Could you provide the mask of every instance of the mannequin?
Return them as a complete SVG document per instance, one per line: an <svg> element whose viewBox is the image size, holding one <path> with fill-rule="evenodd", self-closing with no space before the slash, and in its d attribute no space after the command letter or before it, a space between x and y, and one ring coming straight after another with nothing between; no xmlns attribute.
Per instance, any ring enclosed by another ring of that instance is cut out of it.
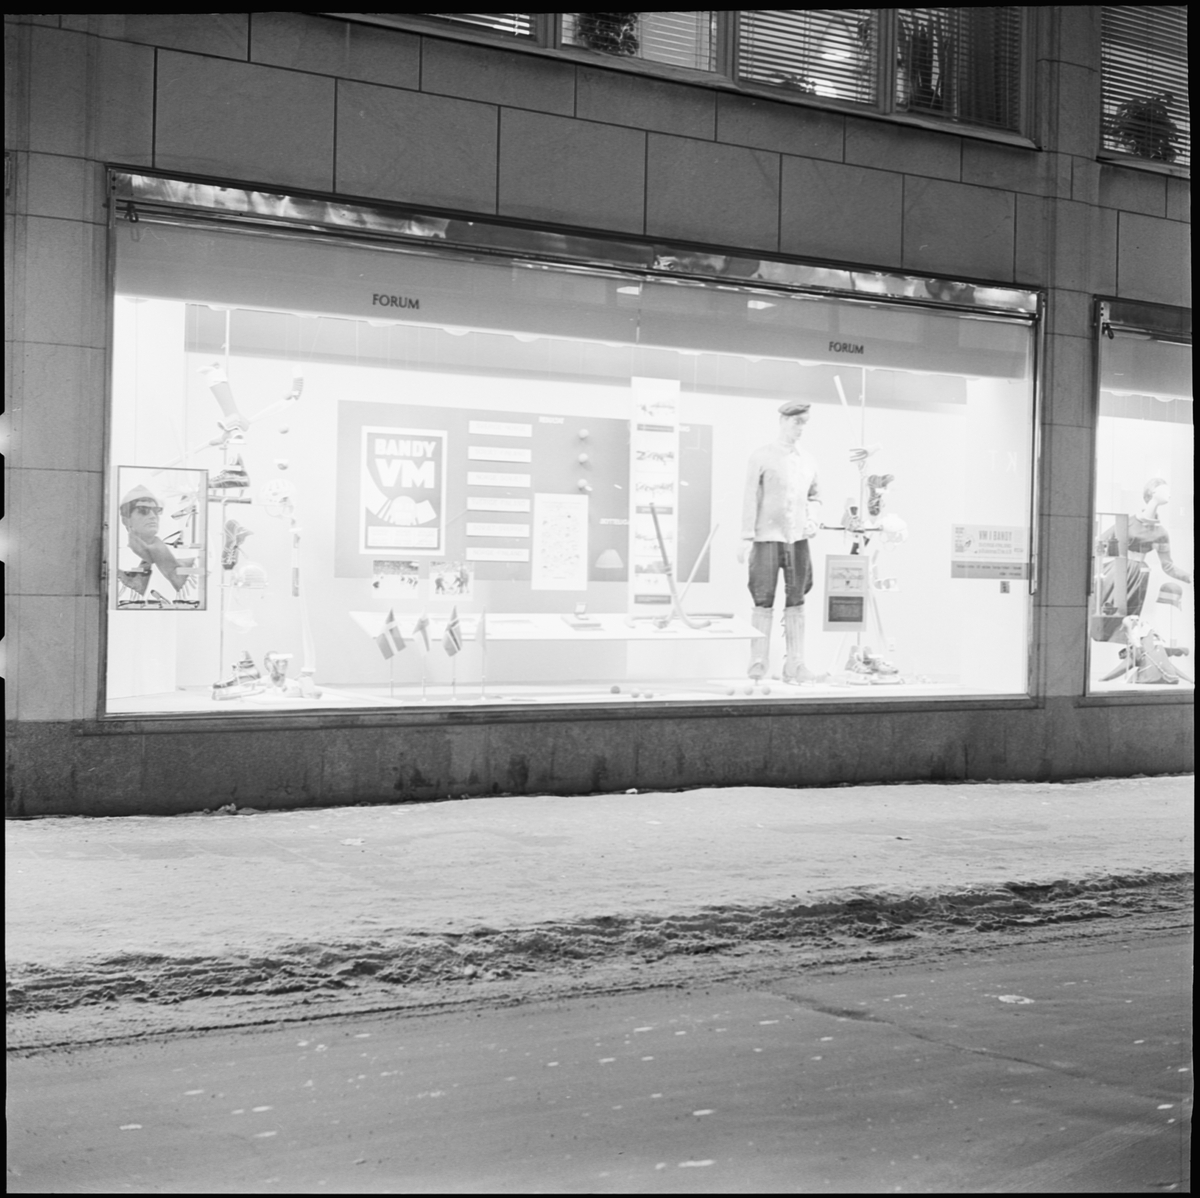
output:
<svg viewBox="0 0 1200 1198"><path fill-rule="evenodd" d="M783 682L794 685L817 678L805 665L805 598L814 583L808 542L819 530L820 510L816 462L800 443L810 416L811 403L790 400L779 407L779 432L775 441L754 451L748 463L744 493L742 543L737 559L743 563L749 558L749 588L754 604L752 623L761 636L752 643L748 675L756 680L766 675L775 597L781 570L785 585L784 623L786 646Z"/></svg>
<svg viewBox="0 0 1200 1198"><path fill-rule="evenodd" d="M1169 535L1158 519L1159 509L1169 502L1169 489L1166 480L1156 477L1147 481L1143 492L1144 506L1137 514L1129 517L1124 558L1120 554L1121 547L1117 527L1113 526L1101 534L1098 553L1105 558L1101 573L1097 613L1093 619L1092 636L1095 640L1127 643L1126 617L1141 615L1148 589L1151 570L1146 560L1151 550L1157 552L1164 574L1185 584L1193 582L1191 573L1176 566L1171 559ZM1125 603L1119 603L1120 573L1124 569Z"/></svg>

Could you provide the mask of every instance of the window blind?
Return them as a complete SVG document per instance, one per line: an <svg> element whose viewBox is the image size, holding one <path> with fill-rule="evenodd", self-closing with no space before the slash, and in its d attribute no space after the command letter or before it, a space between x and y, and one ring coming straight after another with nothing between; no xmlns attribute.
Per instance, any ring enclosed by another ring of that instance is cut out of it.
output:
<svg viewBox="0 0 1200 1198"><path fill-rule="evenodd" d="M535 13L467 13L439 14L429 13L420 15L497 32L526 37L533 37L535 30ZM391 16L396 14L366 14Z"/></svg>
<svg viewBox="0 0 1200 1198"><path fill-rule="evenodd" d="M784 10L740 12L737 68L740 79L853 103L873 104L876 100L878 25L874 9L840 9L832 10Z"/></svg>
<svg viewBox="0 0 1200 1198"><path fill-rule="evenodd" d="M715 67L715 12L645 12L641 13L563 13L563 40L565 44L617 55L694 69L712 71Z"/></svg>
<svg viewBox="0 0 1200 1198"><path fill-rule="evenodd" d="M931 115L1003 130L1018 131L1020 124L1020 10L1017 6L995 7L897 9L897 54L896 104L899 111Z"/></svg>
<svg viewBox="0 0 1200 1198"><path fill-rule="evenodd" d="M1102 18L1103 140L1105 148L1152 160L1190 166L1190 126L1187 58L1187 9L1181 6L1104 6Z"/></svg>

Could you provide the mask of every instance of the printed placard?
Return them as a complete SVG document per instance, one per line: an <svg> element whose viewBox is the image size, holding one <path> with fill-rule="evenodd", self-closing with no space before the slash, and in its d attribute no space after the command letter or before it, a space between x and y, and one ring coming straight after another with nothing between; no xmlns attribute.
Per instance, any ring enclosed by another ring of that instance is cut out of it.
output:
<svg viewBox="0 0 1200 1198"><path fill-rule="evenodd" d="M532 453L531 449L493 446L470 445L468 449L468 459L474 461L528 463L532 462Z"/></svg>
<svg viewBox="0 0 1200 1198"><path fill-rule="evenodd" d="M466 551L466 560L477 562L511 562L522 563L530 561L530 551L526 549L496 548L485 547L469 547Z"/></svg>
<svg viewBox="0 0 1200 1198"><path fill-rule="evenodd" d="M529 488L532 484L532 476L527 473L516 473L468 471L467 478L468 484L474 486L503 487L518 487Z"/></svg>
<svg viewBox="0 0 1200 1198"><path fill-rule="evenodd" d="M538 493L534 497L534 535L531 586L533 590L555 590L586 591L588 575L588 499L587 495L551 494Z"/></svg>
<svg viewBox="0 0 1200 1198"><path fill-rule="evenodd" d="M116 513L109 523L114 533L111 605L119 611L201 611L207 608L208 508L210 496L207 470L122 466L117 469ZM240 562L242 544L249 531L232 514L225 522L222 561L232 577ZM211 498L240 496L242 488L215 489ZM230 512L244 512L243 508L230 507Z"/></svg>
<svg viewBox="0 0 1200 1198"><path fill-rule="evenodd" d="M470 420L468 426L469 433L473 435L484 435L526 437L532 437L532 425L528 423Z"/></svg>
<svg viewBox="0 0 1200 1198"><path fill-rule="evenodd" d="M403 550L422 555L433 555L445 552L447 431L367 425L361 429L359 485L359 554L374 555L381 550Z"/></svg>
<svg viewBox="0 0 1200 1198"><path fill-rule="evenodd" d="M823 627L825 631L854 632L865 631L869 590L869 568L867 559L858 555L828 555L825 560L825 585L823 613Z"/></svg>
<svg viewBox="0 0 1200 1198"><path fill-rule="evenodd" d="M1000 526L976 524L953 524L952 529L951 562L951 579L1028 579L1030 574L1028 529L1023 526Z"/></svg>
<svg viewBox="0 0 1200 1198"><path fill-rule="evenodd" d="M531 511L531 500L526 498L489 497L469 496L467 500L467 510L472 511L514 513L527 513Z"/></svg>
<svg viewBox="0 0 1200 1198"><path fill-rule="evenodd" d="M466 532L469 537L520 538L528 538L530 534L530 528L528 524L493 523L489 522L468 522L466 526Z"/></svg>
<svg viewBox="0 0 1200 1198"><path fill-rule="evenodd" d="M634 533L632 544L631 613L636 614L640 605L655 608L671 602L670 573L677 564L678 531L675 517L679 485L679 439L678 416L681 384L676 380L636 376L631 379L633 409L630 440L631 520Z"/></svg>

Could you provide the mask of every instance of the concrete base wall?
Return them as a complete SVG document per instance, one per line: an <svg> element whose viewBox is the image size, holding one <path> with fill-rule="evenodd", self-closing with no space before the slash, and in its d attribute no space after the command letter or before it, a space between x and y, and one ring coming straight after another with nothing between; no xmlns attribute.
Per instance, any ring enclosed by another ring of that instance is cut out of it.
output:
<svg viewBox="0 0 1200 1198"><path fill-rule="evenodd" d="M920 780L1059 780L1070 777L1188 772L1195 758L1191 708L1164 704L1086 705L1065 697L1038 703L987 704L914 710L870 708L693 717L635 714L582 721L576 717L495 723L430 722L400 726L372 716L333 728L292 718L285 723L203 731L180 724L100 726L90 722L10 723L7 813L15 816L169 814L234 805L278 809L362 802L423 801L504 793L586 793L733 785L803 786Z"/></svg>

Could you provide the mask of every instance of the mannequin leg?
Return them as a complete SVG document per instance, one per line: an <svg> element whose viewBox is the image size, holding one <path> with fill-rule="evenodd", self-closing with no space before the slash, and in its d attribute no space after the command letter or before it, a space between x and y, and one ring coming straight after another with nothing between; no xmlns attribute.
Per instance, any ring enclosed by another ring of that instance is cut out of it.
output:
<svg viewBox="0 0 1200 1198"><path fill-rule="evenodd" d="M766 676L768 666L773 609L755 606L752 610L751 621L754 627L762 636L751 642L748 676L755 681Z"/></svg>
<svg viewBox="0 0 1200 1198"><path fill-rule="evenodd" d="M803 682L816 680L819 676L807 668L805 660L805 608L801 606L785 608L784 619L786 646L786 655L783 672L783 682L791 684L799 684Z"/></svg>

